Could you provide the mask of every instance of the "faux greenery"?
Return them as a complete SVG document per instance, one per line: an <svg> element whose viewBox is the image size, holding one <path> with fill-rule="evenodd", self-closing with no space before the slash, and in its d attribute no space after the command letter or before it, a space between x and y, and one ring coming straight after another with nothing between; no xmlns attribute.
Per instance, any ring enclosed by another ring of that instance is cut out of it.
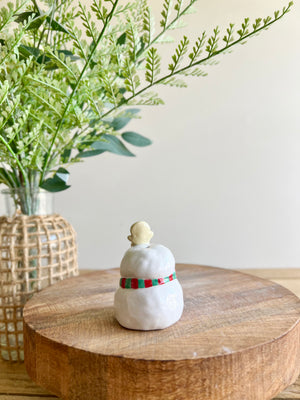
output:
<svg viewBox="0 0 300 400"><path fill-rule="evenodd" d="M49 191L59 191L68 188L67 181L69 174L65 167L84 158L108 152L126 156L133 156L127 145L146 146L152 142L135 132L123 130L128 122L139 113L138 105L157 105L163 102L152 90L156 85L185 86L185 76L205 76L207 66L213 63L217 56L246 41L282 18L291 9L292 1L281 11L276 11L273 17L258 18L252 22L246 17L239 28L232 24L222 33L217 26L210 34L203 32L193 44L185 35L179 41L170 60L165 60L162 54L164 50L161 43L170 41L169 31L182 27L182 18L192 11L196 0L164 0L158 29L154 30L154 19L147 0L139 0L122 3L118 0L93 0L90 10L79 1L65 0L17 0L14 4L10 3L0 11L0 163L0 181L10 188L24 187L31 189L41 187ZM84 34L78 27L83 26Z"/></svg>

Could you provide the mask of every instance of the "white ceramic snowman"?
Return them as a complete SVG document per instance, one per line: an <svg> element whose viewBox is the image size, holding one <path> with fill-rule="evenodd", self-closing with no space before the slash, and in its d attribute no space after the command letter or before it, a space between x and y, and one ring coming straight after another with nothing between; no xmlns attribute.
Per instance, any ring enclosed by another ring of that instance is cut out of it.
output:
<svg viewBox="0 0 300 400"><path fill-rule="evenodd" d="M182 314L183 308L183 294L181 286L177 278L175 270L175 262L174 257L170 250L164 246L159 244L149 244L153 234L147 222L141 221L131 226L131 235L127 237L132 243L132 247L126 252L121 262L120 271L121 275L120 286L115 294L114 302L116 318L121 325L129 329L142 330L153 330L166 328L179 320Z"/></svg>

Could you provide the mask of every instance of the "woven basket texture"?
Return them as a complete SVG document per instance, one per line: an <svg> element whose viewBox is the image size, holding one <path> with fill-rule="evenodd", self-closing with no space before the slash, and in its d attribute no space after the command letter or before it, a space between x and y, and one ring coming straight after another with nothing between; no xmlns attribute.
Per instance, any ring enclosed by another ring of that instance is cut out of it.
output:
<svg viewBox="0 0 300 400"><path fill-rule="evenodd" d="M13 217L0 217L0 349L2 358L12 361L23 361L24 357L23 350L23 326L22 317L24 304L34 293L65 278L78 275L76 234L72 226L61 216L57 214L46 216L35 216L17 215Z"/></svg>

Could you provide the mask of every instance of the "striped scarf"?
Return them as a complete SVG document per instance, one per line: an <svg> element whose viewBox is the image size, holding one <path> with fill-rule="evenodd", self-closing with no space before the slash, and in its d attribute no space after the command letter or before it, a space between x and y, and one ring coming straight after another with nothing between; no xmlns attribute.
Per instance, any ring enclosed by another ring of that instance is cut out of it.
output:
<svg viewBox="0 0 300 400"><path fill-rule="evenodd" d="M176 272L174 272L174 273L164 278L152 279L147 279L127 278L121 278L120 281L120 287L124 289L134 289L147 288L164 284L174 280L177 279Z"/></svg>

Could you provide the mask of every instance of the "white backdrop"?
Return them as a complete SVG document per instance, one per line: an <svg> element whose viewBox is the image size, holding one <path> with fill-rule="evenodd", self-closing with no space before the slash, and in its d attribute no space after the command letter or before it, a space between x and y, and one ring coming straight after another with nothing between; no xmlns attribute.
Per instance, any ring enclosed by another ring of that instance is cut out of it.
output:
<svg viewBox="0 0 300 400"><path fill-rule="evenodd" d="M161 243L171 248L177 261L235 268L284 267L300 267L300 163L299 100L300 78L299 33L299 3L286 17L256 38L250 40L246 45L235 48L232 54L220 57L220 64L210 68L208 77L190 80L188 89L160 89L166 106L142 108L142 119L131 122L127 127L152 139L153 145L143 149L133 148L137 157L127 158L107 153L71 167L71 189L57 195L56 209L72 223L78 234L80 268L105 268L118 266L121 258L129 243L126 238L131 224L140 219L148 220L155 234L153 241ZM246 16L252 17L265 16L288 3L278 0L250 1L242 0L196 2L198 13L188 18L189 28L182 32L194 37L205 29L209 30L219 24L226 27L229 22L239 22ZM149 0L155 9L159 8L160 0Z"/></svg>

